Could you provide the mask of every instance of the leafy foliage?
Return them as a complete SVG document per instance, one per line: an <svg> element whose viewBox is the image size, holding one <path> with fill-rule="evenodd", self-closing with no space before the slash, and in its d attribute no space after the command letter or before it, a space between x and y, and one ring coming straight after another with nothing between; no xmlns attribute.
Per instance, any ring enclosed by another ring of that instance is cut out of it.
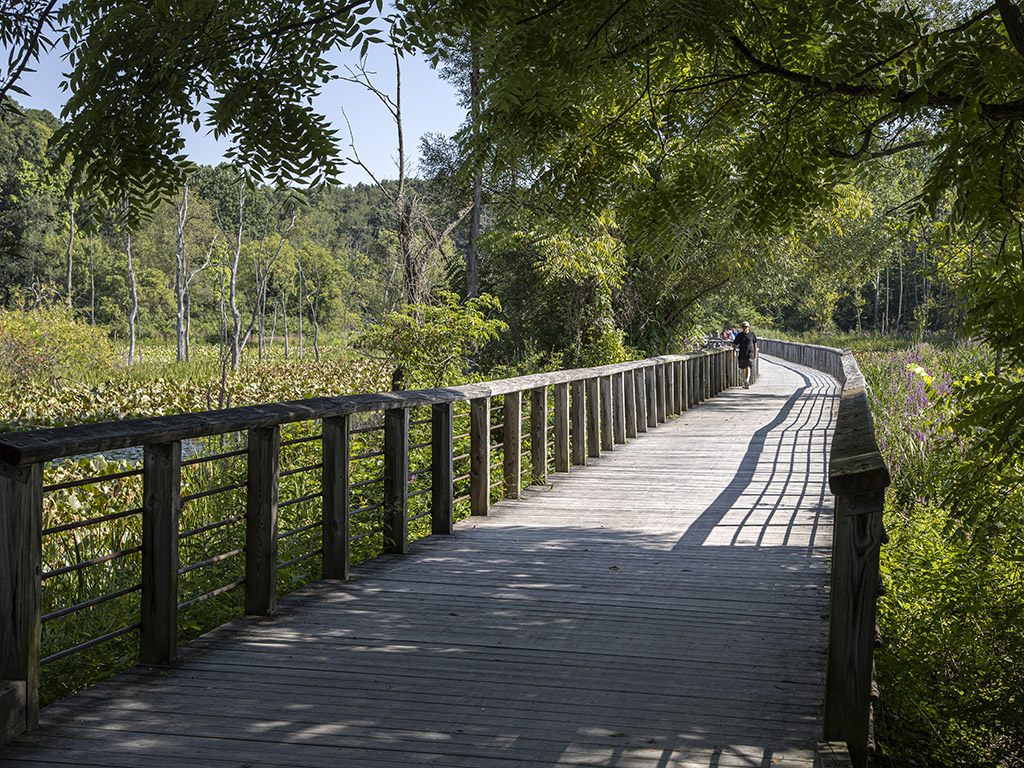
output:
<svg viewBox="0 0 1024 768"><path fill-rule="evenodd" d="M986 436L964 426L963 414L971 409L971 382L991 375L992 356L978 344L962 344L943 351L926 345L909 350L863 355L858 357L870 383L880 445L894 479L887 497L885 524L891 541L882 550L882 571L886 590L878 613L885 645L876 655L882 695L877 712L878 733L883 747L882 766L969 766L1018 765L1024 755L1024 723L1019 696L1024 686L1024 568L1024 491L1017 480L1024 465L1020 460L996 462L984 446ZM965 515L968 509L985 510L985 514Z"/></svg>
<svg viewBox="0 0 1024 768"><path fill-rule="evenodd" d="M461 303L455 294L443 291L434 305L405 305L402 309L384 316L380 323L364 330L351 341L356 348L383 355L381 362L383 369L400 371L394 378L409 388L457 383L464 378L468 359L483 343L496 338L507 326L502 320L487 317L488 313L500 310L500 303L488 294Z"/></svg>

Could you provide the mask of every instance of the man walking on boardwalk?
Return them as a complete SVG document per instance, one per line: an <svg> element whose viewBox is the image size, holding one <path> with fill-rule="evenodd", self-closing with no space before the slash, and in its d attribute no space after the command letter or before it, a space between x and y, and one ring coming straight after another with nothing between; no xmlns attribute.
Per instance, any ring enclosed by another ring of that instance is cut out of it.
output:
<svg viewBox="0 0 1024 768"><path fill-rule="evenodd" d="M743 320L740 332L735 336L733 343L739 367L743 375L743 387L749 390L751 369L753 362L757 357L757 339L755 334L751 331L749 322Z"/></svg>

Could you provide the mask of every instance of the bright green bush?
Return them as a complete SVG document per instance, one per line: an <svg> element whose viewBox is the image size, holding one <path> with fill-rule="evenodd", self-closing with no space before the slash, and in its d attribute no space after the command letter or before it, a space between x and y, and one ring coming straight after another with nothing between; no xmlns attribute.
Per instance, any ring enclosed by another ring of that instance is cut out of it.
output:
<svg viewBox="0 0 1024 768"><path fill-rule="evenodd" d="M1020 483L1024 462L1012 453L998 458L983 446L987 430L964 429L964 415L973 408L970 392L977 375L992 369L987 349L977 344L962 344L940 349L930 345L857 356L869 381L880 446L894 479L886 497L885 524L890 541L882 550L882 572L886 593L878 605L883 644L875 656L882 699L876 706L876 727L882 751L876 762L883 766L978 766L1024 766L1024 583L1024 495ZM964 510L979 507L992 514L968 515Z"/></svg>
<svg viewBox="0 0 1024 768"><path fill-rule="evenodd" d="M0 383L8 387L34 383L86 378L97 370L108 370L113 367L115 359L114 349L103 333L95 328L73 321L65 308L54 307L33 310L25 312L0 309Z"/></svg>

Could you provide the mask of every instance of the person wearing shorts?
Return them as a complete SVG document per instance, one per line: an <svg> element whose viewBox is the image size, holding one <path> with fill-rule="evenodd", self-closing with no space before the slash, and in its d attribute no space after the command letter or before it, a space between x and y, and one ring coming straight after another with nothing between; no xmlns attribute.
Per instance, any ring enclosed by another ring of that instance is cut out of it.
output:
<svg viewBox="0 0 1024 768"><path fill-rule="evenodd" d="M739 368L743 375L743 387L749 390L751 370L753 363L757 356L757 339L755 334L751 331L749 322L744 321L741 326L741 331L734 337L733 344Z"/></svg>

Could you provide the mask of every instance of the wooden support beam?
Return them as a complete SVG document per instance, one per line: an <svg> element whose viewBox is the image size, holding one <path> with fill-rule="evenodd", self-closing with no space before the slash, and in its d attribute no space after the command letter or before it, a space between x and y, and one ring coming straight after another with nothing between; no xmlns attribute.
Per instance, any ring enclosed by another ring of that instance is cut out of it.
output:
<svg viewBox="0 0 1024 768"><path fill-rule="evenodd" d="M673 362L664 363L665 390L665 416L666 418L676 413L676 393L675 366Z"/></svg>
<svg viewBox="0 0 1024 768"><path fill-rule="evenodd" d="M662 423L666 421L667 415L667 366L663 363L659 363L655 369L657 372L657 419L658 423Z"/></svg>
<svg viewBox="0 0 1024 768"><path fill-rule="evenodd" d="M277 534L279 490L280 428L275 426L250 429L248 435L248 470L246 516L246 541L245 610L247 615L269 615L276 609L278 546Z"/></svg>
<svg viewBox="0 0 1024 768"><path fill-rule="evenodd" d="M599 457L601 448L601 430L599 382L598 378L585 379L586 399L586 425L587 453L589 457Z"/></svg>
<svg viewBox="0 0 1024 768"><path fill-rule="evenodd" d="M611 375L611 396L613 404L612 411L613 443L618 444L624 444L626 440L626 405L624 387L624 374L620 372Z"/></svg>
<svg viewBox="0 0 1024 768"><path fill-rule="evenodd" d="M689 379L689 359L684 359L679 362L680 380L682 384L680 393L681 407L683 411L689 410L690 406L689 400L691 387Z"/></svg>
<svg viewBox="0 0 1024 768"><path fill-rule="evenodd" d="M537 485L545 484L547 475L548 413L548 392L546 386L531 390L530 403L531 470L531 483Z"/></svg>
<svg viewBox="0 0 1024 768"><path fill-rule="evenodd" d="M857 768L866 767L870 728L872 678L880 547L883 535L882 511L884 506L884 490L854 495L837 494L835 500L829 643L827 660L824 723L825 741L847 743L853 764Z"/></svg>
<svg viewBox="0 0 1024 768"><path fill-rule="evenodd" d="M391 554L406 554L408 539L408 487L409 465L409 408L385 410L384 433L384 505L383 526L384 552Z"/></svg>
<svg viewBox="0 0 1024 768"><path fill-rule="evenodd" d="M140 610L140 661L145 664L161 664L173 662L176 658L177 638L178 575L179 563L178 544L180 504L181 443L174 442L144 446L143 458L142 567Z"/></svg>
<svg viewBox="0 0 1024 768"><path fill-rule="evenodd" d="M491 452L490 429L490 397L471 399L470 410L470 494L471 516L485 516L489 513L490 499L490 474Z"/></svg>
<svg viewBox="0 0 1024 768"><path fill-rule="evenodd" d="M676 413L682 413L685 409L685 393L686 387L683 372L683 360L677 360L672 363L674 371L674 379L676 383L675 390L675 409Z"/></svg>
<svg viewBox="0 0 1024 768"><path fill-rule="evenodd" d="M659 422L657 415L657 389L658 370L657 365L645 368L646 395L647 413L647 424L649 428L656 428Z"/></svg>
<svg viewBox="0 0 1024 768"><path fill-rule="evenodd" d="M325 579L347 579L349 575L350 553L350 417L346 415L323 419L322 454L322 574Z"/></svg>
<svg viewBox="0 0 1024 768"><path fill-rule="evenodd" d="M585 388L584 381L580 380L571 381L571 408L570 412L571 422L571 452L572 464L578 466L585 466L587 458L587 448L588 442L586 436L587 426Z"/></svg>
<svg viewBox="0 0 1024 768"><path fill-rule="evenodd" d="M637 433L645 433L648 427L647 418L646 371L647 369L641 367L633 370L632 374L636 405L635 424Z"/></svg>
<svg viewBox="0 0 1024 768"><path fill-rule="evenodd" d="M522 392L517 391L504 394L503 460L504 498L509 499L520 499L520 487L522 472Z"/></svg>
<svg viewBox="0 0 1024 768"><path fill-rule="evenodd" d="M42 500L43 475L41 462L19 467L0 464L0 589L0 683L7 682L12 687L3 698L6 703L0 711L0 744L19 733L32 730L38 725L41 615L41 548L43 507Z"/></svg>
<svg viewBox="0 0 1024 768"><path fill-rule="evenodd" d="M636 402L635 369L619 374L620 386L623 397L624 429L624 438L629 439L637 438L637 413Z"/></svg>
<svg viewBox="0 0 1024 768"><path fill-rule="evenodd" d="M614 449L614 414L615 402L612 391L612 376L603 376L599 378L600 394L600 412L601 450L610 451Z"/></svg>
<svg viewBox="0 0 1024 768"><path fill-rule="evenodd" d="M431 406L431 530L433 534L449 535L453 533L454 517L454 448L453 441L454 403L439 403Z"/></svg>
<svg viewBox="0 0 1024 768"><path fill-rule="evenodd" d="M554 385L553 428L554 472L569 472L570 466L570 426L569 403L569 383L558 383Z"/></svg>

